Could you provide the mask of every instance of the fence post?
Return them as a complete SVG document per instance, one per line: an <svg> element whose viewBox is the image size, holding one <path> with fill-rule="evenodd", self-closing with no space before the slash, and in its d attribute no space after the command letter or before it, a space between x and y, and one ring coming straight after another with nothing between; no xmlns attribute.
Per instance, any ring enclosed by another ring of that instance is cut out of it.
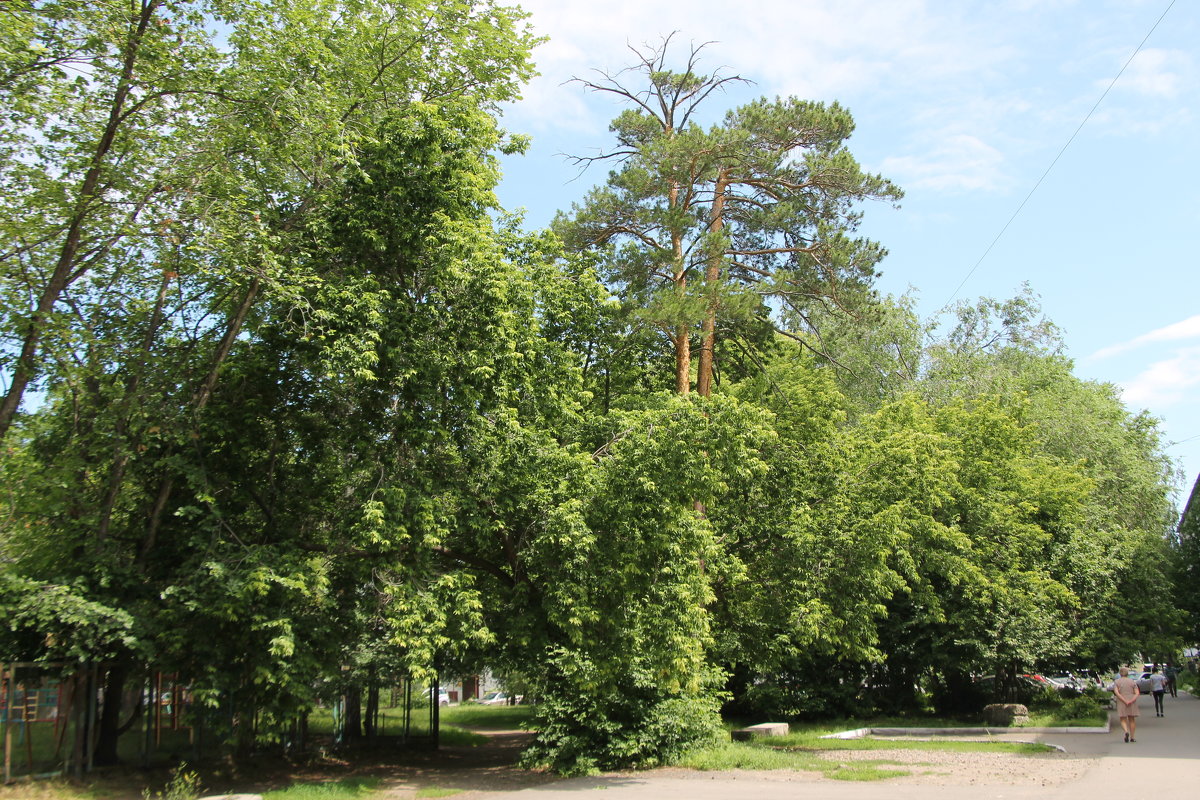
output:
<svg viewBox="0 0 1200 800"><path fill-rule="evenodd" d="M12 710L15 694L12 678L15 674L15 669L7 668L0 662L0 681L4 688L4 780L5 784L11 783L11 734Z"/></svg>
<svg viewBox="0 0 1200 800"><path fill-rule="evenodd" d="M93 664L89 673L87 710L88 714L87 727L87 736L85 741L86 753L86 771L90 773L94 766L94 751L98 736L97 725L99 681L99 668L98 664Z"/></svg>

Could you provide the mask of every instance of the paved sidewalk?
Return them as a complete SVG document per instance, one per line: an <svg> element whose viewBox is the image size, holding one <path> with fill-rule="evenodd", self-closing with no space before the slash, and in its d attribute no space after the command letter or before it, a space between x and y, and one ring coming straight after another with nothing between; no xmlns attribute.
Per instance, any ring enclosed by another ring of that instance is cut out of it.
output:
<svg viewBox="0 0 1200 800"><path fill-rule="evenodd" d="M1114 718L1112 733L1106 737L1107 745L1098 764L1078 781L1059 787L1059 792L1046 796L1060 800L1103 800L1107 798L1126 800L1164 800L1168 798L1195 797L1200 790L1200 699L1180 691L1178 698L1165 697L1163 718L1155 717L1152 697L1144 694L1139 701L1140 713L1135 743L1125 744L1119 724Z"/></svg>
<svg viewBox="0 0 1200 800"><path fill-rule="evenodd" d="M511 800L792 800L954 800L965 797L1022 800L1164 800L1197 796L1200 786L1200 699L1181 692L1177 699L1167 697L1164 719L1154 716L1152 697L1144 696L1140 702L1141 713L1136 743L1124 744L1120 726L1114 718L1111 734L1007 734L995 737L1001 740L1038 741L1063 747L1068 754L1097 759L1094 766L1076 780L1056 786L964 783L951 785L937 785L883 781L858 783L813 778L799 773L771 772L681 773L676 770L571 779L517 791L472 793L471 797Z"/></svg>

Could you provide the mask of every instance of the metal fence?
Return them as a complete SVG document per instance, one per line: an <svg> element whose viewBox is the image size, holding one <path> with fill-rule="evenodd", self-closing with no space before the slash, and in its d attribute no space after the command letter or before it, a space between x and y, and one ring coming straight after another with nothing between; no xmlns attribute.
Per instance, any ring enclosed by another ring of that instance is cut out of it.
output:
<svg viewBox="0 0 1200 800"><path fill-rule="evenodd" d="M236 708L228 696L208 706L198 703L187 683L175 674L150 670L126 678L119 703L117 755L120 762L144 767L188 761L194 763L223 754L247 734L252 750L302 751L314 745L331 747L365 745L407 748L437 747L441 710L438 691L403 679L398 685L369 687L355 697L355 713L348 713L348 694L293 718L280 719L253 708ZM28 662L0 662L0 729L3 733L3 781L62 775L81 777L94 768L105 701L105 672L100 667Z"/></svg>

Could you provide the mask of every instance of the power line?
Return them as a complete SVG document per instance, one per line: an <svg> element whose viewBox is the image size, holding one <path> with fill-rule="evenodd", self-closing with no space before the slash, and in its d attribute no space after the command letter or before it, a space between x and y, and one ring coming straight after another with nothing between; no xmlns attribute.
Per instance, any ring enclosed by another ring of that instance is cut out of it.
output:
<svg viewBox="0 0 1200 800"><path fill-rule="evenodd" d="M1167 447L1171 447L1200 438L1200 434L1180 440L1168 442Z"/></svg>
<svg viewBox="0 0 1200 800"><path fill-rule="evenodd" d="M1065 152L1123 74L1129 65L1141 50L1159 25L1175 4L1175 0L1170 0L1166 8L1081 122L1068 139L1008 220L961 282L947 301L947 306L956 298L959 292L975 272L1017 217Z"/></svg>

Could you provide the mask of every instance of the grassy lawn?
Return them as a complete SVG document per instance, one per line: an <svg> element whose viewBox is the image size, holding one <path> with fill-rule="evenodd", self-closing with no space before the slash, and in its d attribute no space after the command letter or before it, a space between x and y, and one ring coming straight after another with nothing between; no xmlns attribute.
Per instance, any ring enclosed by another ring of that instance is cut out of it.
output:
<svg viewBox="0 0 1200 800"><path fill-rule="evenodd" d="M465 704L442 708L440 719L443 725L448 724L462 728L486 730L514 730L521 729L532 719L533 707L528 705L508 706L487 706L476 704Z"/></svg>
<svg viewBox="0 0 1200 800"><path fill-rule="evenodd" d="M913 716L894 717L849 718L816 722L792 722L790 728L793 733L806 732L821 735L862 728L933 728L980 727L985 725L980 716L957 718ZM1097 706L1095 713L1088 717L1072 716L1061 710L1031 711L1028 725L1013 727L1102 727L1108 719L1108 709ZM763 720L741 720L726 722L726 729L737 729Z"/></svg>
<svg viewBox="0 0 1200 800"><path fill-rule="evenodd" d="M908 775L908 771L895 762L880 760L857 761L850 764L838 763L821 758L815 750L777 748L745 743L728 742L692 752L679 762L679 766L706 771L721 771L737 769L750 770L790 770L818 772L829 778L841 780L877 780Z"/></svg>
<svg viewBox="0 0 1200 800"><path fill-rule="evenodd" d="M379 784L378 778L349 778L325 783L306 783L296 784L285 789L270 791L263 794L264 800L366 800L376 794Z"/></svg>
<svg viewBox="0 0 1200 800"><path fill-rule="evenodd" d="M531 716L531 708L527 706L491 706L465 705L445 707L441 709L439 717L440 743L449 746L477 746L486 742L487 738L474 730L494 730L517 729ZM401 708L380 710L380 735L400 735L403 730L403 718ZM309 729L311 733L328 735L333 733L333 723L330 710L326 708L316 708L309 716ZM425 736L429 732L428 709L414 709L410 726L410 735Z"/></svg>
<svg viewBox="0 0 1200 800"><path fill-rule="evenodd" d="M793 770L819 772L831 779L864 781L885 779L909 774L900 763L884 760L859 760L846 764L822 758L820 754L824 752L898 749L911 750L966 752L997 752L1035 754L1049 752L1051 748L1038 744L996 742L888 740L869 738L845 740L819 738L824 735L851 727L902 727L889 722L885 724L876 720L843 726L813 725L785 736L748 742L725 742L694 751L679 762L679 766L708 771L739 769L754 770Z"/></svg>
<svg viewBox="0 0 1200 800"><path fill-rule="evenodd" d="M1102 727L1108 719L1108 709L1098 709L1095 715L1087 717L1071 717L1053 712L1031 712L1029 722L1026 727Z"/></svg>

